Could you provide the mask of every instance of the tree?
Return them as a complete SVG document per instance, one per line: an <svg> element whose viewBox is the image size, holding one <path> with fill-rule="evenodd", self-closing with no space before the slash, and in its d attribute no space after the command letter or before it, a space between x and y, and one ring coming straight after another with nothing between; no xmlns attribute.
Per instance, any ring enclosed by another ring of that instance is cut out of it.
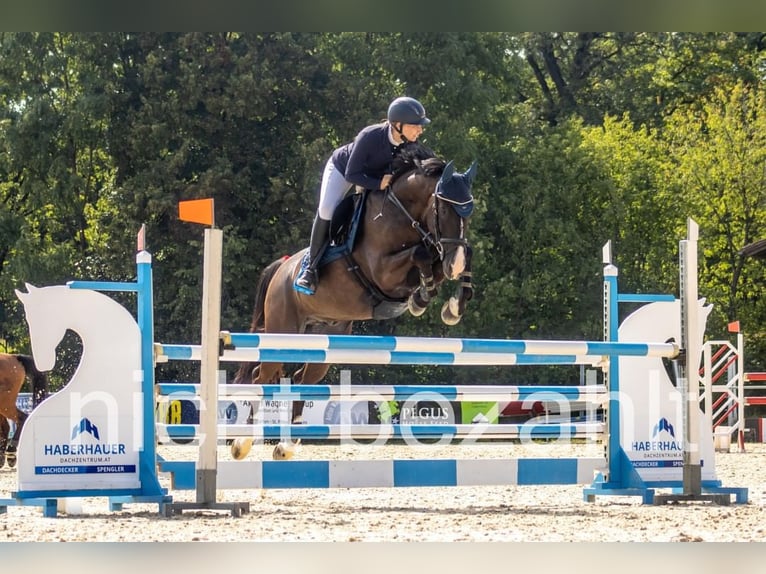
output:
<svg viewBox="0 0 766 574"><path fill-rule="evenodd" d="M59 283L71 278L73 272L90 277L99 276L103 270L93 253L110 242L97 223L100 196L113 185L114 171L104 147L105 121L104 93L88 91L94 70L88 58L90 40L88 36L56 33L42 34L4 34L0 37L0 201L5 208L0 218L1 250L0 302L5 310L5 333L10 332L19 348L26 347L25 326L13 294L21 279L36 284Z"/></svg>
<svg viewBox="0 0 766 574"><path fill-rule="evenodd" d="M676 177L687 201L701 226L703 254L701 258L700 289L715 305L713 331L723 332L728 321L740 320L748 332L749 344L759 362L763 360L765 306L760 296L764 275L760 262L741 258L738 252L744 246L766 235L763 223L766 212L766 106L762 85L750 86L740 82L727 87L721 87L693 109L679 110L670 118L664 136L675 165Z"/></svg>

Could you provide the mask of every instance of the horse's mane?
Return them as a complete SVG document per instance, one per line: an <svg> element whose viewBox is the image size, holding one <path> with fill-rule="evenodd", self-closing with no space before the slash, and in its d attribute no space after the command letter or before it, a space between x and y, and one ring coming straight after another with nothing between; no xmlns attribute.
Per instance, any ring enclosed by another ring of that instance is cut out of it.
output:
<svg viewBox="0 0 766 574"><path fill-rule="evenodd" d="M392 184L401 176L414 170L416 170L424 175L431 177L439 177L442 173L446 163L443 159L437 158L432 150L423 145L418 142L411 142L401 145L396 152L392 164Z"/></svg>

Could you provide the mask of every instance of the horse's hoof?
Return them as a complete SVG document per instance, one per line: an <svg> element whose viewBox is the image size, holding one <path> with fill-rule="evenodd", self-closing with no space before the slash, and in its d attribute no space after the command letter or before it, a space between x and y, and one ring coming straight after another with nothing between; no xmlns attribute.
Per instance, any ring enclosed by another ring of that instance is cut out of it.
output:
<svg viewBox="0 0 766 574"><path fill-rule="evenodd" d="M0 468L1 468L5 465L5 461L6 459L5 454L0 454Z"/></svg>
<svg viewBox="0 0 766 574"><path fill-rule="evenodd" d="M241 460L245 458L249 453L252 447L253 441L252 439L237 439L232 442L231 448L231 455L234 460Z"/></svg>
<svg viewBox="0 0 766 574"><path fill-rule="evenodd" d="M421 307L414 303L411 297L408 301L408 309L411 315L418 317L424 313L426 309L425 307Z"/></svg>
<svg viewBox="0 0 766 574"><path fill-rule="evenodd" d="M6 456L6 461L8 465L9 468L13 468L16 466L17 460L16 454L7 453Z"/></svg>
<svg viewBox="0 0 766 574"><path fill-rule="evenodd" d="M300 438L294 442L290 443L281 442L277 444L273 451L272 456L273 460L288 460L292 459L295 454L300 443Z"/></svg>
<svg viewBox="0 0 766 574"><path fill-rule="evenodd" d="M441 318L443 322L447 325L452 326L457 324L461 320L461 316L455 316L451 310L448 302L442 306L441 313Z"/></svg>

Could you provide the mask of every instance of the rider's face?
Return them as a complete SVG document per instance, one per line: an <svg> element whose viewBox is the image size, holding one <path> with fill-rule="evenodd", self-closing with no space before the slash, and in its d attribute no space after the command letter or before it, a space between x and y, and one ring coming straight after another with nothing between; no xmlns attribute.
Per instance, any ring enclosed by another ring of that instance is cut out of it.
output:
<svg viewBox="0 0 766 574"><path fill-rule="evenodd" d="M401 129L405 138L410 141L416 141L422 133L424 128L420 125L408 124L401 124Z"/></svg>

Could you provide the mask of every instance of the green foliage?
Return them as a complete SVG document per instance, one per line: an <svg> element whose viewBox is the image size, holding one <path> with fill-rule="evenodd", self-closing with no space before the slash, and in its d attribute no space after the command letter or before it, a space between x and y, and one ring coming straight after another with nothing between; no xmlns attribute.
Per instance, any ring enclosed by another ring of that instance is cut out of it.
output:
<svg viewBox="0 0 766 574"><path fill-rule="evenodd" d="M763 237L766 232L763 222L766 215L766 99L763 95L763 86L752 86L740 81L719 88L692 109L676 111L668 122L666 138L674 144L668 151L676 165L675 176L687 199L689 211L701 225L703 236L700 273L700 289L716 306L711 321L711 333L724 337L726 323L739 319L748 335L748 352L762 362L763 350L765 308L761 298L764 275L762 261L744 260L738 253L743 246Z"/></svg>

